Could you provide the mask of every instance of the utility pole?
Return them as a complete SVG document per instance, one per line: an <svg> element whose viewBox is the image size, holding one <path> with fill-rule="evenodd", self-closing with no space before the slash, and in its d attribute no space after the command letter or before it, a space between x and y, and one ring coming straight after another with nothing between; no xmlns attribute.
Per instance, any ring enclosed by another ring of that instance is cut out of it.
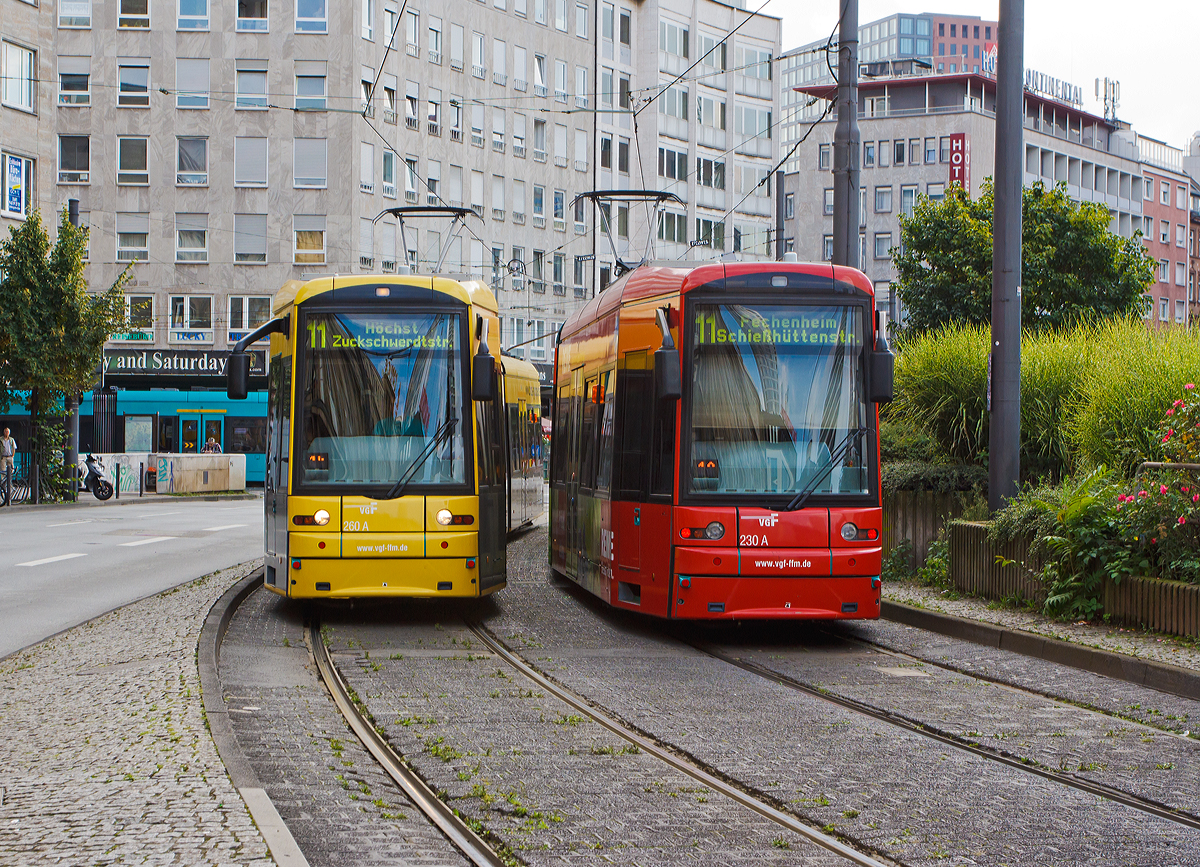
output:
<svg viewBox="0 0 1200 867"><path fill-rule="evenodd" d="M994 512L1017 494L1020 470L1020 408L1022 229L1023 141L1023 56L1024 0L1000 0L998 30L994 204L993 227L993 266L989 392L990 425L989 470L989 508Z"/></svg>
<svg viewBox="0 0 1200 867"><path fill-rule="evenodd" d="M66 466L70 479L70 493L72 501L78 500L78 474L77 470L78 460L79 432L79 395L71 391L65 397L65 406L67 417L67 445L65 459ZM69 198L68 203L68 220L74 226L79 227L79 199Z"/></svg>
<svg viewBox="0 0 1200 867"><path fill-rule="evenodd" d="M858 100L857 80L858 66L858 39L859 7L858 0L840 0L841 13L839 25L838 84L836 101L837 117L833 151L834 177L833 264L860 268L859 255L860 216L858 212L860 177L861 139L857 120Z"/></svg>

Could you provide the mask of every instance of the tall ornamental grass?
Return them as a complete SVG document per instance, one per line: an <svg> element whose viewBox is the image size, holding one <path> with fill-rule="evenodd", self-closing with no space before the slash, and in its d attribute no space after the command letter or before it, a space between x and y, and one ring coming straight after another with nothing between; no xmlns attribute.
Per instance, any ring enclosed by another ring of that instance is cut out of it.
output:
<svg viewBox="0 0 1200 867"><path fill-rule="evenodd" d="M1163 458L1159 425L1186 382L1200 382L1200 333L1179 328L1154 330L1138 319L1083 323L1061 331L1026 332L1023 336L1021 381L1022 471L1025 478L1060 477L1081 468L1105 465L1131 475L1140 461ZM986 407L988 328L968 325L952 325L900 342L896 361L895 400L885 411L888 418L927 432L944 454L959 461L982 462L988 450L989 416Z"/></svg>

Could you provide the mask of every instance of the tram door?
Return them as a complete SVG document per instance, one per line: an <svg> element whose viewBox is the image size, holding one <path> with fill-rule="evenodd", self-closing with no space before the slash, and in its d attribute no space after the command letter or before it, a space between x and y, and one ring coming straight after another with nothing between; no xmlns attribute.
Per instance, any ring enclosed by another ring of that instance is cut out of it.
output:
<svg viewBox="0 0 1200 867"><path fill-rule="evenodd" d="M504 411L503 396L494 370L493 373L493 401L476 403L477 457L479 484L479 587L482 591L506 581L506 553L508 474L506 447L504 442L502 420Z"/></svg>

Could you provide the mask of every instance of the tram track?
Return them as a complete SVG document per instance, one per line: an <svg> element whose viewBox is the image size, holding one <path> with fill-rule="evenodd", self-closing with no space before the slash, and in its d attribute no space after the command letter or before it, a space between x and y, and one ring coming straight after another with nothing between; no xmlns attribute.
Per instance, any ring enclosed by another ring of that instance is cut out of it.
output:
<svg viewBox="0 0 1200 867"><path fill-rule="evenodd" d="M351 729L374 759L412 802L475 867L507 867L512 863L501 858L463 818L443 801L426 782L409 768L402 756L395 752L356 701L356 697L334 664L321 634L319 621L314 618L308 625L307 638L321 679L329 691L337 708Z"/></svg>
<svg viewBox="0 0 1200 867"><path fill-rule="evenodd" d="M683 641L701 653L782 686L888 725L913 733L961 751L1079 791L1099 797L1188 828L1200 830L1200 816L1112 787L1048 769L1021 757L986 748L952 734L930 727L927 723L813 686L775 670L740 658L702 643Z"/></svg>
<svg viewBox="0 0 1200 867"><path fill-rule="evenodd" d="M801 836L815 845L861 867L883 867L896 863L860 851L830 835L815 829L795 816L778 808L766 800L736 785L714 768L709 768L692 758L682 756L544 674L498 640L482 624L466 621L466 625L487 649L542 689L591 719L602 727L683 774L780 826Z"/></svg>

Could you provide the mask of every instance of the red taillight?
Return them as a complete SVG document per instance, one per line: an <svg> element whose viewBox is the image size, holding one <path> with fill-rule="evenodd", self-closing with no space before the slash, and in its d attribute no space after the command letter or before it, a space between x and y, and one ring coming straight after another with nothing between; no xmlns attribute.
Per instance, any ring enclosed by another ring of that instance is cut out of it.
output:
<svg viewBox="0 0 1200 867"><path fill-rule="evenodd" d="M456 515L452 517L451 524L454 525L471 525L474 521L474 517L471 515Z"/></svg>
<svg viewBox="0 0 1200 867"><path fill-rule="evenodd" d="M685 527L680 529L680 533L681 537L686 538L691 538L692 534L691 528Z"/></svg>

